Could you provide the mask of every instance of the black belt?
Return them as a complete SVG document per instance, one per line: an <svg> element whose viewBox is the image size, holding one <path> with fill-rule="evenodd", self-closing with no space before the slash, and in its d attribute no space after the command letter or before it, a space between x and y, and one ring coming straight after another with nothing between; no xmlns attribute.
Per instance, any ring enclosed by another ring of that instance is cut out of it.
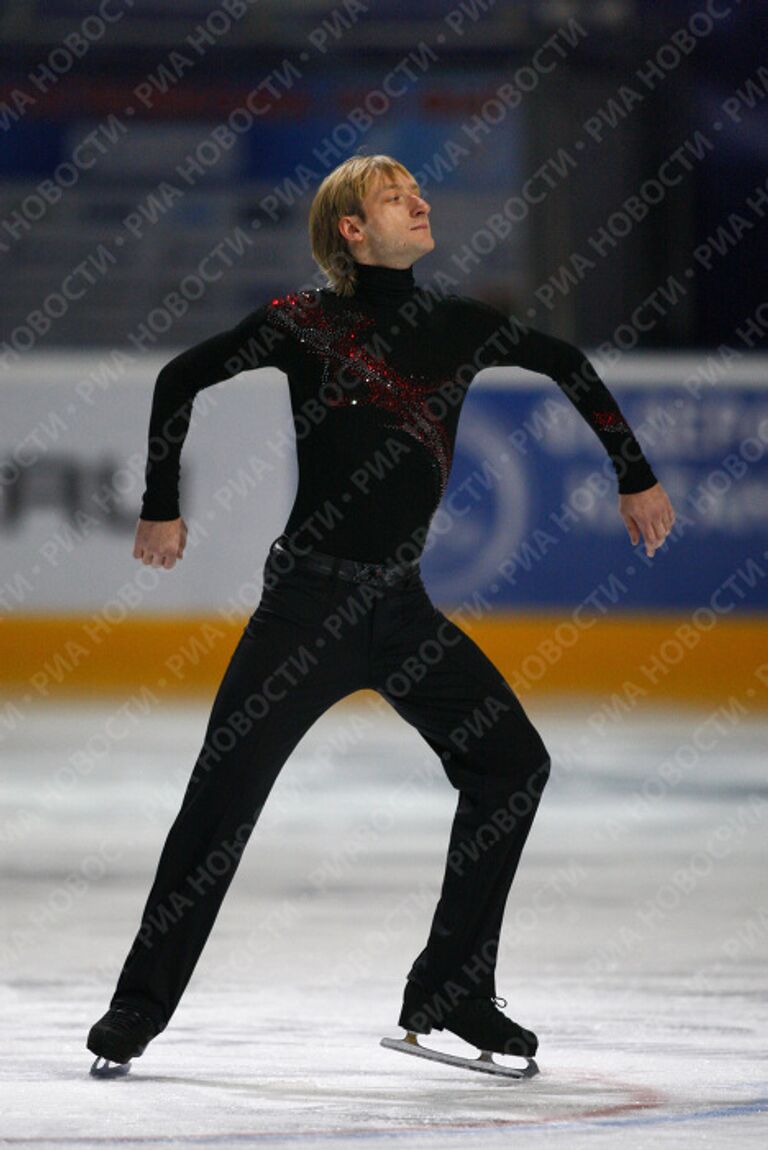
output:
<svg viewBox="0 0 768 1150"><path fill-rule="evenodd" d="M357 582L383 582L387 584L395 583L413 573L418 573L420 568L419 560L406 561L396 564L378 564L352 560L312 550L299 554L293 552L285 536L282 536L272 544L272 549L290 554L299 564L320 572L330 574L338 574L341 578Z"/></svg>

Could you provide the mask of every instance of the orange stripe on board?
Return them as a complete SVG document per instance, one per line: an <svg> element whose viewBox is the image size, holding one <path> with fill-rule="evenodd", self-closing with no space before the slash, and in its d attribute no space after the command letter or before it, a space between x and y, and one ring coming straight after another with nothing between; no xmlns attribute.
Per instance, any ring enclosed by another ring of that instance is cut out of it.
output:
<svg viewBox="0 0 768 1150"><path fill-rule="evenodd" d="M515 615L502 613L473 622L460 612L447 614L479 644L521 698L575 692L612 694L637 690L637 697L711 702L737 696L751 707L768 707L768 614L717 618L710 630L696 629L688 615L621 615L585 618L582 629L566 614ZM111 693L145 687L175 695L213 695L248 616L230 623L215 615L129 618L115 625L94 622L93 616L26 615L7 618L0 623L0 685L37 700L72 693Z"/></svg>

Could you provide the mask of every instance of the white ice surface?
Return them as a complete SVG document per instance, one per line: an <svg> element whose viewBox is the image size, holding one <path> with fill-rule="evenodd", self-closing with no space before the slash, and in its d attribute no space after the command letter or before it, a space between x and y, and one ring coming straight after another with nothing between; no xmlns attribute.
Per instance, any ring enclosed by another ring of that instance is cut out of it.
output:
<svg viewBox="0 0 768 1150"><path fill-rule="evenodd" d="M620 717L582 699L526 706L554 757L553 772L508 902L497 969L497 992L508 1000L507 1012L540 1034L539 1078L516 1083L413 1058L379 1047L381 1035L403 1036L396 1023L406 971L425 940L440 885L456 795L420 736L366 692L329 710L305 737L285 767L257 825L202 956L173 1020L122 1080L98 1081L88 1075L87 1029L105 1011L204 731L208 707L165 704L144 714L115 702L52 704L2 732L3 790L0 831L4 862L0 1078L0 1145L79 1148L106 1146L446 1147L767 1147L768 1143L768 957L766 723L752 714L640 707ZM457 1039L439 1034L422 1039L456 1052L477 1053Z"/></svg>

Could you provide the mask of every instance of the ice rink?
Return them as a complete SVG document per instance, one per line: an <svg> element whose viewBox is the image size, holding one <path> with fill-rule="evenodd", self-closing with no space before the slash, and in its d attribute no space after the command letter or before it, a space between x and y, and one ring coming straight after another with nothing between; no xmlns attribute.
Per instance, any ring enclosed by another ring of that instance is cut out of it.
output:
<svg viewBox="0 0 768 1150"><path fill-rule="evenodd" d="M539 1033L539 1077L519 1083L410 1057L379 1046L381 1036L403 1036L396 1024L406 972L425 941L441 881L456 795L425 742L372 693L362 692L328 710L288 760L249 844L206 948L174 1018L125 1077L105 1082L89 1077L88 1028L105 1011L206 727L208 704L165 703L143 714L120 701L52 703L3 732L3 1020L0 1143L7 1146L396 1147L761 1147L768 1145L768 970L766 720L745 707L691 709L642 705L621 715L588 698L524 703L553 755L553 772L508 902L497 969L497 992L508 1000L507 1013ZM475 1055L462 1041L434 1033L422 1042Z"/></svg>

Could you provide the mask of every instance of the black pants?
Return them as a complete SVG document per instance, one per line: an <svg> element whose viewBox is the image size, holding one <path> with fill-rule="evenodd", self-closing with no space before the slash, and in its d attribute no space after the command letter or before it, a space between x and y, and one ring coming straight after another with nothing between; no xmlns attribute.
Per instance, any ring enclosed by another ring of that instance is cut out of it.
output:
<svg viewBox="0 0 768 1150"><path fill-rule="evenodd" d="M359 582L307 569L300 560L276 551L274 542L264 565L264 592L236 647L215 698L205 737L177 816L167 836L137 934L120 975L111 1005L130 1005L152 1016L160 1028L167 1026L194 969L253 828L284 763L313 723L336 701L361 688L373 688L421 735L441 760L449 781L459 791L442 888L425 948L414 962L408 976L435 994L495 995L495 963L505 902L551 766L545 746L504 677L471 638L432 604L417 568L393 585Z"/></svg>

